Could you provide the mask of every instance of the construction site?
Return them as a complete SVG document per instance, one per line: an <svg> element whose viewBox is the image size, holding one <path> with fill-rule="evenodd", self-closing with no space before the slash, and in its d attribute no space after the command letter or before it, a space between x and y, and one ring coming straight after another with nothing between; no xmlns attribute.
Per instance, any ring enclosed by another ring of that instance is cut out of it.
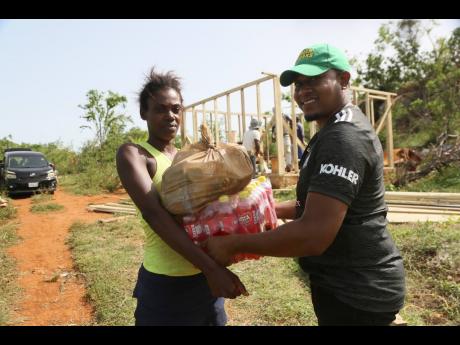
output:
<svg viewBox="0 0 460 345"><path fill-rule="evenodd" d="M199 141L200 137L199 128L202 123L207 123L213 134L214 143L224 142L241 144L242 138L252 118L258 119L263 125L261 129L263 147L262 162L267 162L270 169L268 173L264 173L270 180L276 193L291 191L297 182L299 174L299 164L298 150L291 149L292 171L287 172L285 163L286 149L282 139L274 142L273 137L282 138L285 133L289 133L291 143L295 142L303 151L306 146L298 138L295 126L290 126L287 115L294 124L299 117L303 127L305 120L295 103L291 100L288 113L282 106L282 95L278 74L264 73L264 77L243 84L185 106L182 115L181 138L182 146ZM385 133L385 149L384 172L387 179L394 175L397 164L411 163L415 166L421 159L408 149L394 148L393 142L392 109L396 93L368 89L350 86L350 101L361 109L375 129L377 134ZM460 218L460 193L443 193L395 192L387 191L385 197L389 211L387 216L390 223L422 222L426 221L441 222ZM117 203L89 205L88 210L123 215L136 213L134 206L129 200L125 199ZM272 99L264 99L265 108L273 109L274 113L261 111L262 98L260 90L264 82L273 88ZM239 111L232 110L230 99L232 95L239 98ZM313 121L308 126L310 139L316 133L317 129ZM258 110L254 113L246 111L246 104L252 101ZM255 99L250 100L246 95L251 88L256 89L252 94ZM226 107L221 110L217 104L224 99ZM116 217L102 222L125 219ZM290 95L294 94L294 86L290 85ZM275 153L269 151L275 145ZM192 123L192 128L187 128L188 123Z"/></svg>

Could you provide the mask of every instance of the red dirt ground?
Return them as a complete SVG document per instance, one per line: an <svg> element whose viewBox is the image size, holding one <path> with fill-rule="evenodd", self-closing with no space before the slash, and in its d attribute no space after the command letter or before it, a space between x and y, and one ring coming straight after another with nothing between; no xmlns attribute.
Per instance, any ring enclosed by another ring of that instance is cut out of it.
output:
<svg viewBox="0 0 460 345"><path fill-rule="evenodd" d="M23 289L18 305L12 308L11 325L87 325L91 323L93 311L91 307L85 300L85 290L84 281L78 272L74 269L74 265L70 250L66 242L70 226L77 221L89 223L113 215L86 211L87 205L91 203L102 203L118 201L122 197L126 197L125 193L121 192L94 196L76 196L58 189L53 197L53 202L65 206L64 210L42 214L30 212L31 198L27 197L13 200L13 205L17 208L19 224L17 234L21 239L19 243L9 249L8 253L17 260L17 268L19 272L18 285Z"/></svg>

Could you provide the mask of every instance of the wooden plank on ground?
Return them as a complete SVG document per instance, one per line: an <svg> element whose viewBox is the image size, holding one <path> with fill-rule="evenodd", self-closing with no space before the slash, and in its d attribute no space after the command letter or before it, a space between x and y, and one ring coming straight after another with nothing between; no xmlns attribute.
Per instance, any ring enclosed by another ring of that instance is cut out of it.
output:
<svg viewBox="0 0 460 345"><path fill-rule="evenodd" d="M456 220L456 221L460 220L460 216L449 215L435 214L419 214L397 213L392 213L390 211L387 215L387 218L390 223L403 223L424 222L428 221L435 222L446 222L452 220Z"/></svg>
<svg viewBox="0 0 460 345"><path fill-rule="evenodd" d="M118 208L107 206L89 206L86 208L90 211L100 212L111 213L131 214L136 214L137 212L138 211L124 208Z"/></svg>
<svg viewBox="0 0 460 345"><path fill-rule="evenodd" d="M389 206L389 212L396 213L420 214L435 214L456 215L460 215L460 211L442 210L437 209L419 208L409 208L405 207Z"/></svg>
<svg viewBox="0 0 460 345"><path fill-rule="evenodd" d="M129 218L131 218L134 216L130 215L125 215L127 216L123 216L107 218L99 219L98 222L101 223L105 224L106 223L110 223L115 222Z"/></svg>

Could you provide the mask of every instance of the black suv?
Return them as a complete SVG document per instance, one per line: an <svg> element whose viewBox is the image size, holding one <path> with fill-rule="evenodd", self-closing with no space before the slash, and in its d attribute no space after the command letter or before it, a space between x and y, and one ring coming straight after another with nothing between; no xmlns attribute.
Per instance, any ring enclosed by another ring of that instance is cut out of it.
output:
<svg viewBox="0 0 460 345"><path fill-rule="evenodd" d="M4 153L3 161L0 161L0 185L10 194L28 193L38 191L47 191L53 194L57 187L57 179L54 165L48 161L42 153L33 151L27 148L15 148L11 149L6 149Z"/></svg>

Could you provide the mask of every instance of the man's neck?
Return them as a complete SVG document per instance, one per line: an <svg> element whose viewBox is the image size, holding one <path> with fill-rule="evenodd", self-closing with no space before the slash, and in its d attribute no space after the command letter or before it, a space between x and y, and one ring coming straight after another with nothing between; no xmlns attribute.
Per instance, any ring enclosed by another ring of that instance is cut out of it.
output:
<svg viewBox="0 0 460 345"><path fill-rule="evenodd" d="M316 120L316 124L317 123L319 129L321 129L328 123L332 116L333 116L339 112L346 106L352 103L343 101L340 106L337 107L329 116Z"/></svg>

